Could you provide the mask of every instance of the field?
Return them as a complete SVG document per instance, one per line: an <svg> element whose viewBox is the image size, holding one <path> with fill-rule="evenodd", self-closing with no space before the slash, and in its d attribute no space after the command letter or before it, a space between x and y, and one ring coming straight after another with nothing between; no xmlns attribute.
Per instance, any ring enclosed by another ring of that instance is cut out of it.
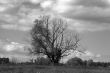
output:
<svg viewBox="0 0 110 73"><path fill-rule="evenodd" d="M0 65L0 73L110 73L110 69L108 68L91 68L77 67L71 67L57 66L45 66L31 65Z"/></svg>

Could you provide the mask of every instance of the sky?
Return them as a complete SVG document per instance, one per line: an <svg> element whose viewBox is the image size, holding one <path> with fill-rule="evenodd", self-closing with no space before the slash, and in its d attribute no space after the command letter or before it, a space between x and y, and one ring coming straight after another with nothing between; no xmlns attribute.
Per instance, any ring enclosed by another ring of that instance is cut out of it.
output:
<svg viewBox="0 0 110 73"><path fill-rule="evenodd" d="M80 55L76 50L76 52L75 56L91 59L91 58L95 61L110 61L110 37L110 0L0 0L0 57L5 56L7 57L14 56L22 58L23 57L27 57L27 50L23 47L28 45L28 41L27 40L29 37L29 32L33 25L34 20L40 15L45 14L50 14L55 16L59 16L68 20L68 25L70 30L74 30L78 32L80 34L81 40L81 45L83 46L82 48L86 49L85 53L84 55ZM74 54L73 54L68 57L73 57Z"/></svg>

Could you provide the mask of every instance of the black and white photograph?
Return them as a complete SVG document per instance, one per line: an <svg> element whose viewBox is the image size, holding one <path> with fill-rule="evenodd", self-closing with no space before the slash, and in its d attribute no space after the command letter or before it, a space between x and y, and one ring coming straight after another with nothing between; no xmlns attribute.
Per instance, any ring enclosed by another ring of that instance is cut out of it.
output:
<svg viewBox="0 0 110 73"><path fill-rule="evenodd" d="M110 73L110 0L0 0L0 73Z"/></svg>

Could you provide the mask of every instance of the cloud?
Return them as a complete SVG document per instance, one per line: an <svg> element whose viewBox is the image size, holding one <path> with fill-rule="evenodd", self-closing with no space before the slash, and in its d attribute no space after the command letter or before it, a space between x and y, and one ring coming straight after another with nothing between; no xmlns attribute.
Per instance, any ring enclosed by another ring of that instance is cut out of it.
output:
<svg viewBox="0 0 110 73"><path fill-rule="evenodd" d="M3 23L2 22L0 26L5 29L19 30L22 31L28 31L32 28L33 24L33 23L35 20L39 15L40 14L41 14L39 9L33 9L27 8L23 6L21 9L20 7L20 9L17 16L15 15L8 14L4 13L3 15L3 12L0 16L1 17L0 19Z"/></svg>
<svg viewBox="0 0 110 73"><path fill-rule="evenodd" d="M92 57L95 55L89 51L85 51L84 53L86 53L83 55L87 56Z"/></svg>
<svg viewBox="0 0 110 73"><path fill-rule="evenodd" d="M95 60L97 57L97 59L101 57L101 55L99 54L95 54L90 51L86 50L86 51L83 52L85 53L80 52L76 50L77 51L71 51L70 50L71 54L67 56L62 58L60 62L66 63L69 59L76 57L78 57L84 60L88 60L91 59Z"/></svg>
<svg viewBox="0 0 110 73"><path fill-rule="evenodd" d="M101 56L102 55L98 54L97 53L96 58L100 58Z"/></svg>
<svg viewBox="0 0 110 73"><path fill-rule="evenodd" d="M66 57L62 58L60 62L66 63L69 59L76 57L78 57L84 60L88 60L91 59L96 60L97 58L98 62L101 57L102 59L102 55L100 54L95 54L92 52L88 50L84 51L84 53L80 52L76 50L77 51L71 51L71 54Z"/></svg>
<svg viewBox="0 0 110 73"><path fill-rule="evenodd" d="M11 61L13 59L14 59L18 62L24 62L29 61L31 57L26 54L28 54L27 50L23 50L26 48L24 48L26 44L22 44L15 42L13 42L5 40L0 40L0 57L9 57Z"/></svg>
<svg viewBox="0 0 110 73"><path fill-rule="evenodd" d="M70 21L69 22L69 29L78 31L79 33L88 32L94 32L99 31L110 30L110 25L106 24L107 23L103 23L99 24L101 23L92 22L86 21L88 22L77 20L72 20Z"/></svg>
<svg viewBox="0 0 110 73"><path fill-rule="evenodd" d="M0 54L5 55L9 56L7 55L11 54L9 55L26 55L27 53L26 49L25 51L25 47L26 45L25 44L21 44L16 42L13 42L3 41L1 39L0 44Z"/></svg>
<svg viewBox="0 0 110 73"><path fill-rule="evenodd" d="M0 5L0 12L4 12L4 11L8 10L8 9L13 7L13 5Z"/></svg>
<svg viewBox="0 0 110 73"><path fill-rule="evenodd" d="M2 12L6 10L7 8L8 7L1 6L0 8L0 12Z"/></svg>
<svg viewBox="0 0 110 73"><path fill-rule="evenodd" d="M72 9L74 9L74 7L69 4L76 2L76 0L56 0L55 4L53 4L52 9L53 10L59 13L63 13L67 12Z"/></svg>
<svg viewBox="0 0 110 73"><path fill-rule="evenodd" d="M15 7L19 4L19 1L17 0L0 0L0 12L4 12Z"/></svg>
<svg viewBox="0 0 110 73"><path fill-rule="evenodd" d="M110 19L110 15L109 12L110 12L110 8L102 9L102 8L92 8L90 9L90 8L85 8L83 7L81 8L81 10L77 10L76 13L73 12L71 15L69 12L66 15L69 18L76 19L76 20L81 20L86 22L86 21L89 21L89 22L98 22L98 23L110 23L109 19ZM78 11L79 11L79 12ZM77 12L78 12L78 13Z"/></svg>
<svg viewBox="0 0 110 73"><path fill-rule="evenodd" d="M63 11L65 14L65 12L69 12L69 11L73 10L73 11L79 7L80 9L80 7L89 8L101 8L106 7L104 8L109 8L110 4L109 2L108 4L108 0L56 0L55 5L52 6L54 6L53 9L53 11L55 7L55 10L59 11L57 12Z"/></svg>
<svg viewBox="0 0 110 73"><path fill-rule="evenodd" d="M14 15L3 13L1 13L0 16L1 17L0 20L4 22L5 23L15 23L18 19L18 17Z"/></svg>
<svg viewBox="0 0 110 73"><path fill-rule="evenodd" d="M16 50L17 52L17 50L23 52L24 50L23 51L24 46L25 45L14 42L9 43L11 44L4 45L3 49L9 52L14 51Z"/></svg>
<svg viewBox="0 0 110 73"><path fill-rule="evenodd" d="M109 2L108 4L107 0L78 0L76 4L77 5L82 5L86 7L103 7L101 8L109 7Z"/></svg>
<svg viewBox="0 0 110 73"><path fill-rule="evenodd" d="M95 61L97 60L98 62L101 57L102 59L102 55L100 54L95 54L90 51L89 52L88 50L83 53L85 54L82 54L80 58L84 59L82 60L87 60L91 59Z"/></svg>
<svg viewBox="0 0 110 73"><path fill-rule="evenodd" d="M36 4L40 3L45 0L29 0L31 3Z"/></svg>
<svg viewBox="0 0 110 73"><path fill-rule="evenodd" d="M76 30L79 32L83 32L88 31L90 32L99 31L109 30L110 24L109 26L110 20L110 1L108 0L21 0L23 1L15 0L0 0L1 5L0 8L0 21L2 21L1 26L2 28L7 29L11 29L23 31L27 31L31 29L33 25L32 25L34 20L39 16L37 15L46 14L52 14L56 16L58 15L67 19L67 20L69 19L73 22L68 25L71 26L71 29Z"/></svg>
<svg viewBox="0 0 110 73"><path fill-rule="evenodd" d="M73 4L72 2L68 4L70 6L64 7L67 9L63 9L67 11L65 11L60 13L61 15L67 18L72 20L73 23L70 25L74 26L70 28L75 29L79 31L93 31L91 32L96 31L102 31L110 29L110 24L109 26L110 20L109 22L110 18L110 13L109 15L110 11L110 5L109 7L110 3L109 5L106 1L99 0L101 1L97 0L92 0L92 2L89 0L87 2L87 0L83 1L85 0L76 0L78 1L73 1ZM92 4L90 5L92 6L83 5L85 4L86 4L86 1L88 5ZM105 8L103 8L102 2L105 6ZM97 3L99 3L99 6L97 6ZM81 3L84 1L85 3ZM96 4L93 3L97 2L96 3ZM68 7L70 8L67 8Z"/></svg>
<svg viewBox="0 0 110 73"><path fill-rule="evenodd" d="M45 3L46 3L48 8L50 9L51 6L51 10L54 11L63 16L76 22L72 24L73 27L71 27L73 30L74 26L76 27L75 29L79 31L101 31L110 29L109 27L110 27L109 25L110 21L109 22L110 18L110 2L109 4L107 0L64 0L66 1L62 0L59 0L53 3L50 0L46 1L44 3L44 9L45 7Z"/></svg>
<svg viewBox="0 0 110 73"><path fill-rule="evenodd" d="M8 4L16 2L18 0L0 0L0 3L4 4Z"/></svg>
<svg viewBox="0 0 110 73"><path fill-rule="evenodd" d="M54 1L52 0L49 0L45 1L40 4L42 6L40 7L46 8L50 8L54 3Z"/></svg>
<svg viewBox="0 0 110 73"><path fill-rule="evenodd" d="M13 30L17 30L24 31L28 31L32 28L31 27L27 26L20 25L22 26L15 24L2 24L1 26L2 28L10 30L10 29Z"/></svg>

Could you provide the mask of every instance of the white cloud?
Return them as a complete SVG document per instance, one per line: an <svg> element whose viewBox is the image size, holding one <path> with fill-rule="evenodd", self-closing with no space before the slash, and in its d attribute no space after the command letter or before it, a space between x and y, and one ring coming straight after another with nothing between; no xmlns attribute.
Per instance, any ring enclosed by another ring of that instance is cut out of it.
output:
<svg viewBox="0 0 110 73"><path fill-rule="evenodd" d="M107 3L110 4L110 0L107 0Z"/></svg>
<svg viewBox="0 0 110 73"><path fill-rule="evenodd" d="M101 54L95 54L90 51L89 52L88 50L83 53L85 54L82 54L80 58L84 59L85 60L86 59L87 60L91 59L95 61L96 60L100 61L98 60L102 57Z"/></svg>
<svg viewBox="0 0 110 73"><path fill-rule="evenodd" d="M3 56L3 57L9 57L9 58L13 56L13 57L17 57L18 58L18 56L21 56L21 58L25 58L26 55L28 58L29 56L27 56L28 53L28 50L25 50L26 49L25 46L27 46L26 44L17 43L17 42L11 42L11 41L4 40L4 41L3 40L0 40L0 56ZM29 58L28 59L29 59Z"/></svg>
<svg viewBox="0 0 110 73"><path fill-rule="evenodd" d="M95 55L89 51L85 51L84 53L86 53L83 55L87 56L92 57Z"/></svg>
<svg viewBox="0 0 110 73"><path fill-rule="evenodd" d="M8 9L13 7L13 5L8 4L6 5L0 5L0 12L4 12L4 11L8 10Z"/></svg>
<svg viewBox="0 0 110 73"><path fill-rule="evenodd" d="M9 3L10 0L0 0L0 3L6 4Z"/></svg>
<svg viewBox="0 0 110 73"><path fill-rule="evenodd" d="M46 8L47 8L50 7L48 8L52 7L53 3L54 5L54 1L52 0L48 0L46 1L45 1L41 3L41 7Z"/></svg>
<svg viewBox="0 0 110 73"><path fill-rule="evenodd" d="M69 59L76 57L77 57L81 58L85 60L91 59L95 60L93 59L98 58L102 56L100 54L96 54L96 55L93 53L87 50L83 52L85 53L80 52L76 50L77 51L71 51L71 54L66 57L62 58L60 62L66 63Z"/></svg>
<svg viewBox="0 0 110 73"><path fill-rule="evenodd" d="M36 4L40 3L44 0L29 0L31 3Z"/></svg>
<svg viewBox="0 0 110 73"><path fill-rule="evenodd" d="M70 4L75 2L75 0L57 0L56 4L54 5L53 10L54 10L59 13L63 13L64 11L64 13L70 10L71 8L71 5ZM75 8L73 7L72 7L73 10Z"/></svg>
<svg viewBox="0 0 110 73"><path fill-rule="evenodd" d="M20 3L30 1L28 0L0 0L0 3L5 4L11 4L16 5Z"/></svg>
<svg viewBox="0 0 110 73"><path fill-rule="evenodd" d="M21 44L14 42L9 43L11 44L7 44L3 46L3 49L9 52L11 51L15 51L15 50L19 51L23 51L24 47L23 49L24 45L22 44Z"/></svg>
<svg viewBox="0 0 110 73"><path fill-rule="evenodd" d="M8 8L1 6L0 7L0 12L2 12L6 10Z"/></svg>
<svg viewBox="0 0 110 73"><path fill-rule="evenodd" d="M0 12L3 12L14 7L16 7L16 2L19 2L16 0L0 0Z"/></svg>
<svg viewBox="0 0 110 73"><path fill-rule="evenodd" d="M15 42L10 42L6 40L2 41L4 40L0 40L0 56L3 57L9 57L11 61L13 57L14 58L19 62L21 62L30 61L28 60L32 57L28 56L27 55L27 51L25 50L24 49L25 44L23 44Z"/></svg>
<svg viewBox="0 0 110 73"><path fill-rule="evenodd" d="M5 48L4 49L7 51L11 51L15 50L14 45L7 45L3 47Z"/></svg>

